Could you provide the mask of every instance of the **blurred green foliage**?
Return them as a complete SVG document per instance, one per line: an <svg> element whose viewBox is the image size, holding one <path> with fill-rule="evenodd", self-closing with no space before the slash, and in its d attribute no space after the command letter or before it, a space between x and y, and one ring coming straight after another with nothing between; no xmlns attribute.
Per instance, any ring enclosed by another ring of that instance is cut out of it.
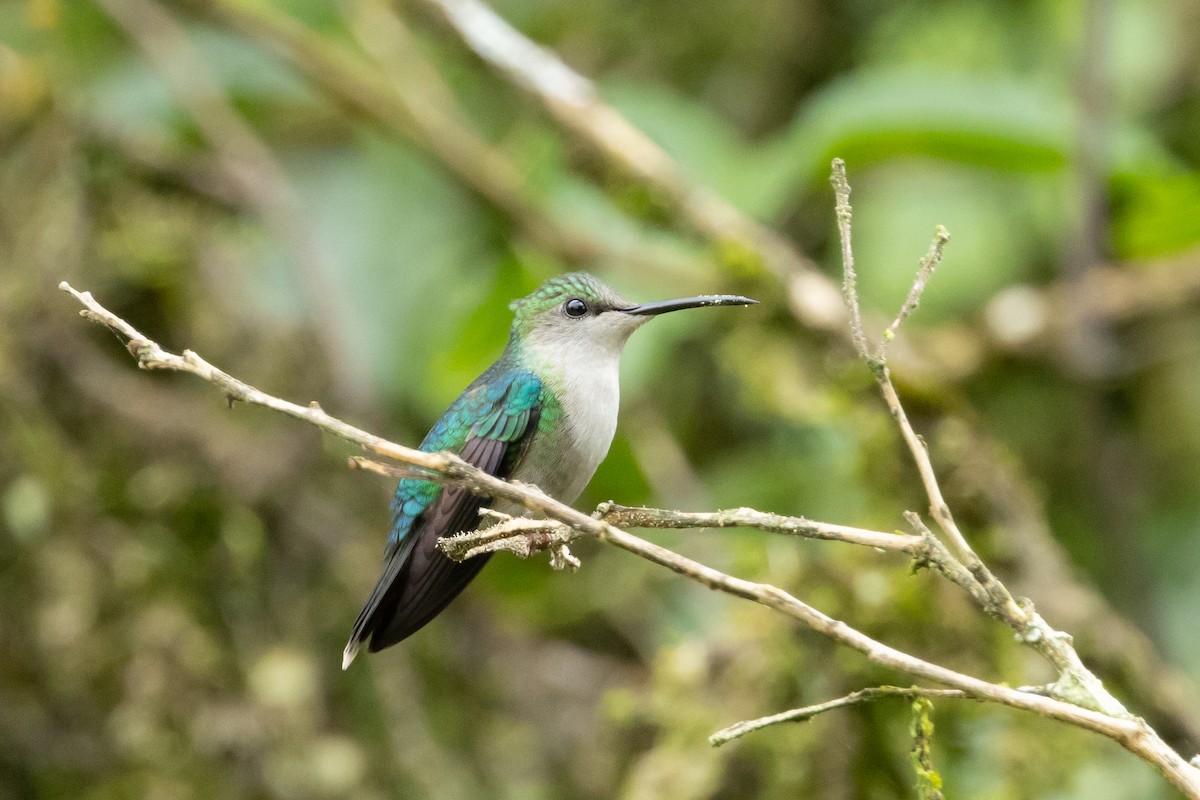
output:
<svg viewBox="0 0 1200 800"><path fill-rule="evenodd" d="M281 173L296 204L254 198L227 157L123 26L90 0L5 0L0 6L0 440L0 797L169 798L911 798L906 704L883 702L760 733L714 752L705 737L730 722L901 679L758 608L712 593L622 554L584 543L575 576L501 556L446 615L404 645L337 670L345 634L378 569L391 486L343 469L346 446L262 411L226 408L214 390L178 376L139 374L110 335L82 322L55 284L69 278L169 348L191 347L246 381L411 443L504 344L509 302L557 271L585 266L639 299L734 288L764 300L757 313L664 319L632 340L625 361L622 430L580 507L603 500L699 509L741 505L890 530L923 501L890 422L843 345L799 328L751 253L677 229L662 198L601 162L476 61L416 4L396 9L474 127L515 167L534 203L609 248L583 263L566 263L409 139L349 112L262 43L205 15L206 2L166 4L199 58L174 51L185 72L209 72ZM881 314L895 311L936 223L954 232L945 262L908 330L920 346L973 355L960 374L913 382L911 410L947 473L947 491L981 549L1041 604L1067 590L1019 572L1004 512L988 505L986 480L937 446L961 420L995 433L1043 500L1057 538L1079 569L1187 675L1200 674L1200 488L1200 316L1184 288L1131 314L1085 326L1103 369L1078 370L1056 345L1014 352L963 345L997 291L1016 283L1043 285L1104 260L1131 274L1177 270L1180 288L1200 266L1200 76L1194 67L1200 20L1187 6L1138 2L1048 3L660 2L503 0L497 12L596 81L600 94L675 157L689 176L785 234L837 274L827 167L834 154L848 160L856 205L855 240L866 302ZM878 554L741 532L655 533L654 539L735 574L773 583L897 646L982 677L1032 684L1052 676L939 579ZM940 701L933 745L947 796L990 798L1172 797L1166 783L1110 742L1004 710ZM381 2L262 1L386 73L355 35ZM1111 671L1103 676L1140 712L1159 688ZM1171 727L1172 742L1191 754L1200 744ZM1091 76L1103 90L1089 105L1080 78ZM1086 657L1104 642L1076 632Z"/></svg>

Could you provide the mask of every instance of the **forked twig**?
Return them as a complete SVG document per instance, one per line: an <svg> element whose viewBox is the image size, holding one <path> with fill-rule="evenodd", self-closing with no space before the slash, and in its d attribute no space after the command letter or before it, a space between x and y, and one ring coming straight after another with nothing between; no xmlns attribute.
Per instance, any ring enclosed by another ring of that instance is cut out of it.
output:
<svg viewBox="0 0 1200 800"><path fill-rule="evenodd" d="M1105 735L1158 768L1170 781L1194 800L1200 800L1200 772L1181 758L1142 720L1108 713L979 679L897 650L824 613L775 586L739 579L638 537L550 498L536 487L506 482L479 470L448 453L429 453L395 444L328 415L316 405L303 406L273 397L219 370L191 350L179 355L168 352L97 302L89 293L77 291L64 282L59 286L86 307L83 315L112 329L128 339L128 347L142 368L188 372L214 384L226 397L269 408L303 420L385 458L429 474L432 479L456 483L485 496L517 502L532 512L558 521L721 592L747 599L778 611L842 645L857 650L873 662L956 689L973 698L1025 710Z"/></svg>

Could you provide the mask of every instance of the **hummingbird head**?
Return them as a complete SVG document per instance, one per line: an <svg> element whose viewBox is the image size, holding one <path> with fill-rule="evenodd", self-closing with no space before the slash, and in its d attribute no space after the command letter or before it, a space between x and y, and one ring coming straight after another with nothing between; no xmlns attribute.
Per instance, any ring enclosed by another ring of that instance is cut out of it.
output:
<svg viewBox="0 0 1200 800"><path fill-rule="evenodd" d="M745 297L729 295L708 295L642 304L633 303L590 274L578 272L555 276L531 294L510 304L510 309L514 312L513 337L548 360L561 362L573 359L617 359L631 334L656 315L678 310L708 306L747 305L758 302Z"/></svg>

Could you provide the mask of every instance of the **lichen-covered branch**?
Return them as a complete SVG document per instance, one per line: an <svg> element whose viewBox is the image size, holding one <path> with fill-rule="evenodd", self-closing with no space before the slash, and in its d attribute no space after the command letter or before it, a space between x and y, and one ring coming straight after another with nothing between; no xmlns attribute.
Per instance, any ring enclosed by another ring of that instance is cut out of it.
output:
<svg viewBox="0 0 1200 800"><path fill-rule="evenodd" d="M847 314L838 301L836 286L822 275L808 268L808 260L778 236L758 236L761 227L689 180L672 159L600 98L592 83L551 51L529 40L480 0L421 0L447 22L452 33L500 76L535 97L566 133L666 201L681 218L717 246L734 240L786 281L792 311L803 324L849 338L861 355L868 352L852 270L844 291L858 324L846 325ZM1134 314L1196 300L1200 279L1195 252L1169 266L1149 272L1098 268L1090 271L1079 287L1061 287L1032 295L1039 327L1031 335L1052 343L1060 339L1059 328L1083 307L1105 306L1103 310L1083 313ZM931 514L987 596L987 609L993 609L1026 641L1039 648L1063 675L1087 676L1073 648L1059 646L1066 638L1049 627L1029 604L1017 603L972 551L941 495L922 443L904 419L905 440L931 493ZM881 342L879 356L884 359L902 321L914 310L927 281L940 260L948 234L939 228L906 300ZM967 330L954 333L971 340L958 350L984 350L998 341L1002 321L1030 318L1030 313L987 314L987 322L993 330L992 340ZM927 356L915 357L912 347L895 352L910 379L928 380L933 373ZM1087 680L1081 699L1090 694L1111 711L1121 707L1097 681ZM882 389L893 413L904 414L885 366ZM852 256L849 234L849 187L846 183L846 226L842 226L844 256ZM1129 625L1118 613L1106 608L1106 618L1118 627ZM956 371L943 363L935 370L941 381ZM1138 682L1151 684L1154 670L1142 670ZM1065 681L1062 690L1075 691L1074 681ZM1028 301L1031 292L1019 292Z"/></svg>
<svg viewBox="0 0 1200 800"><path fill-rule="evenodd" d="M991 615L1004 619L993 607L985 589L933 534L918 516L909 512L904 515L916 534L888 533L741 508L711 512L687 512L663 509L623 506L607 501L598 507L593 517L616 527L629 528L683 529L743 527L797 537L861 545L875 550L902 553L912 558L917 566L930 568L965 590ZM553 520L530 520L517 525L503 523L441 539L438 546L449 556L459 561L487 553L510 552L524 559L547 549L553 553L555 548L590 534ZM408 476L403 470L355 457L355 465L395 477Z"/></svg>
<svg viewBox="0 0 1200 800"><path fill-rule="evenodd" d="M924 536L882 532L763 512L747 508L742 508L712 512L686 512L662 509L624 506L608 502L599 505L593 517L616 527L674 529L743 527L800 537L857 544L879 550L901 552L920 559L929 559ZM442 546L444 551L453 558L463 560L483 553L504 550L528 555L546 548L549 543L541 544L546 536L566 541L581 534L554 522L542 520L519 526L499 525L446 538ZM531 541L517 545L508 544L506 540L523 537Z"/></svg>
<svg viewBox="0 0 1200 800"><path fill-rule="evenodd" d="M875 663L958 690L971 697L1031 712L1105 735L1153 765L1190 798L1200 800L1200 770L1189 764L1140 719L1115 715L979 679L899 651L822 612L777 587L734 577L636 536L557 501L535 487L500 480L447 453L428 453L396 444L328 415L315 403L303 406L272 396L221 371L188 349L181 355L170 353L98 303L88 292L79 292L64 282L59 286L84 305L83 316L106 326L128 340L127 347L142 369L163 369L190 373L215 385L228 399L266 407L305 421L376 454L428 475L432 479L456 483L486 496L514 501L536 514L547 516L717 591L750 600L777 611L844 646L857 650Z"/></svg>
<svg viewBox="0 0 1200 800"><path fill-rule="evenodd" d="M1145 631L1118 613L1094 586L1075 577L1072 563L1046 521L1042 501L1034 487L1010 464L1014 456L993 438L949 418L932 431L931 441L953 473L942 478L952 481L961 493L983 503L999 535L1003 537L1012 576L1008 581L1015 594L1038 597L1038 607L1071 635L1091 666L1136 688L1138 706L1153 713L1156 728L1168 739L1200 742L1200 694L1190 678L1176 667L1163 659Z"/></svg>
<svg viewBox="0 0 1200 800"><path fill-rule="evenodd" d="M916 785L918 800L945 800L942 789L942 778L935 768L932 757L932 747L934 728L932 717L933 706L929 695L918 695L913 698L910 731L913 742L910 755L916 778Z"/></svg>

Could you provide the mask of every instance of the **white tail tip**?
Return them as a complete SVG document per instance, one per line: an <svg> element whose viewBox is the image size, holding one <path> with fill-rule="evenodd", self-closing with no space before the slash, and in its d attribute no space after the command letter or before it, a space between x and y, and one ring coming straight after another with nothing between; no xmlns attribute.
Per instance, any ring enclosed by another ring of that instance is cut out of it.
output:
<svg viewBox="0 0 1200 800"><path fill-rule="evenodd" d="M343 656L342 669L345 670L348 668L355 658L359 649L359 643L355 642L352 642L346 646Z"/></svg>

